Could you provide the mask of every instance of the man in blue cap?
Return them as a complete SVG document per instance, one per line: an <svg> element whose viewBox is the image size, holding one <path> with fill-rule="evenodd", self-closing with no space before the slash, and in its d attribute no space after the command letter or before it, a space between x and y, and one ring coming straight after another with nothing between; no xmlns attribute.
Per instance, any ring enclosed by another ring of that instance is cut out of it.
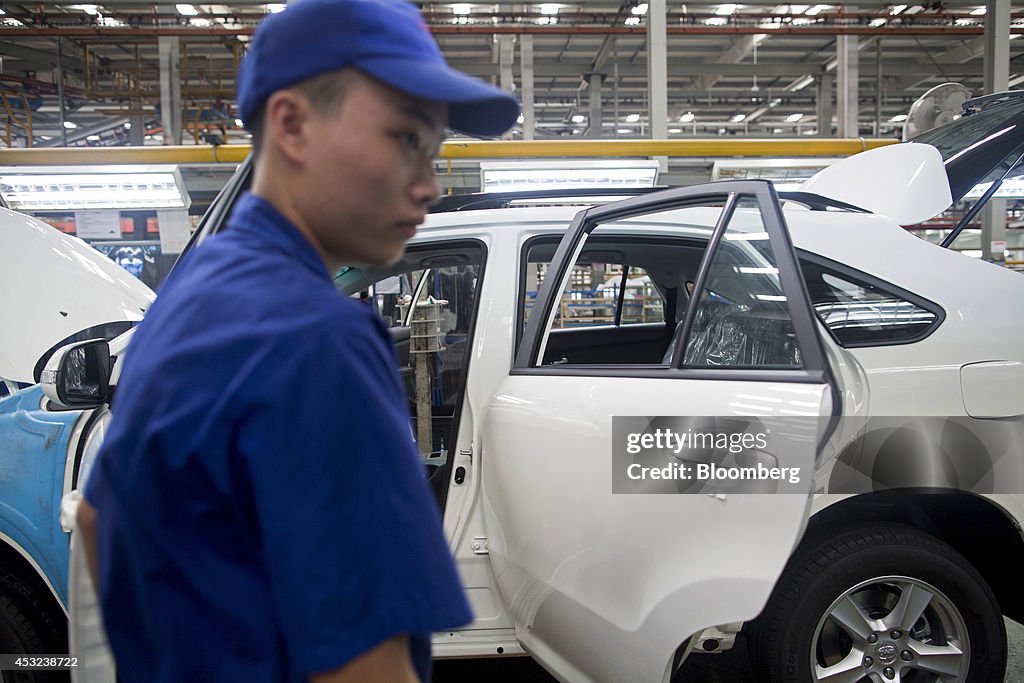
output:
<svg viewBox="0 0 1024 683"><path fill-rule="evenodd" d="M512 125L519 111L513 96L448 68L415 7L397 0L301 0L261 24L241 65L237 83L239 112L253 135L255 167L251 192L237 202L226 230L190 253L172 274L132 341L121 376L110 432L86 488L78 520L90 554L119 680L176 683L183 681L429 681L431 633L463 625L472 619L412 440L407 409L387 331L372 309L337 293L331 277L344 264L384 265L395 262L440 191L433 164L446 127L476 135L498 135Z"/></svg>

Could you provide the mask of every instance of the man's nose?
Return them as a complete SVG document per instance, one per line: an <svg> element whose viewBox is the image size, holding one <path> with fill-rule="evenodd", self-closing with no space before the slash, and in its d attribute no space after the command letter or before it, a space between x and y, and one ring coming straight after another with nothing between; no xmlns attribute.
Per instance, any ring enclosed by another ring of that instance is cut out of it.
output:
<svg viewBox="0 0 1024 683"><path fill-rule="evenodd" d="M435 168L433 160L431 159L420 165L419 172L415 179L412 187L413 199L417 204L428 205L433 204L441 195L441 189Z"/></svg>

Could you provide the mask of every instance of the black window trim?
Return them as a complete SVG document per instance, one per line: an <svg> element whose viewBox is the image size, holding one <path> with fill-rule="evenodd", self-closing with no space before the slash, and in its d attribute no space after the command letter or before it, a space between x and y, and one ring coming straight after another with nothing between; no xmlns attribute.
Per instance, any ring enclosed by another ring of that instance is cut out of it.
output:
<svg viewBox="0 0 1024 683"><path fill-rule="evenodd" d="M850 266L802 249L796 249L797 261L805 261L835 271L838 275L848 277L855 281L860 281L910 303L935 315L935 320L918 334L907 339L886 341L869 341L847 342L840 341L833 331L815 311L815 316L828 333L831 339L842 348L869 348L906 345L920 342L930 336L945 321L946 313L942 306L890 282L864 272ZM810 301L812 310L815 302Z"/></svg>

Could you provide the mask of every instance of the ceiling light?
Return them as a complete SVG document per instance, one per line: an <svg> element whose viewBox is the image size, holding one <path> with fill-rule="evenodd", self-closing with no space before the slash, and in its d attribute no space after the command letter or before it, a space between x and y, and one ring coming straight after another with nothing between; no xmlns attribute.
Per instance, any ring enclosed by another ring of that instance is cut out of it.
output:
<svg viewBox="0 0 1024 683"><path fill-rule="evenodd" d="M814 82L814 77L810 75L806 75L793 84L790 90L794 92L802 89L806 87Z"/></svg>
<svg viewBox="0 0 1024 683"><path fill-rule="evenodd" d="M125 122L122 126L126 129L131 129L132 125L131 122Z"/></svg>
<svg viewBox="0 0 1024 683"><path fill-rule="evenodd" d="M90 15L95 16L99 14L97 5L91 4L84 4L82 5L78 5L77 8L86 13Z"/></svg>
<svg viewBox="0 0 1024 683"><path fill-rule="evenodd" d="M830 5L814 5L804 13L808 16L816 16L824 10L829 9Z"/></svg>
<svg viewBox="0 0 1024 683"><path fill-rule="evenodd" d="M645 15L648 11L649 7L648 3L641 3L631 8L631 13L635 15Z"/></svg>
<svg viewBox="0 0 1024 683"><path fill-rule="evenodd" d="M746 118L746 114L735 114L731 119L732 122L737 123L743 122Z"/></svg>
<svg viewBox="0 0 1024 683"><path fill-rule="evenodd" d="M802 119L803 115L802 113L795 113L787 116L786 121L793 123L797 122Z"/></svg>
<svg viewBox="0 0 1024 683"><path fill-rule="evenodd" d="M969 14L973 16L981 16L986 14L986 7L982 6L974 9Z"/></svg>
<svg viewBox="0 0 1024 683"><path fill-rule="evenodd" d="M679 121L683 123L689 123L695 120L695 115L691 112L687 112L679 117Z"/></svg>
<svg viewBox="0 0 1024 683"><path fill-rule="evenodd" d="M805 12L811 6L807 5L790 5L788 11L792 14L801 14Z"/></svg>
<svg viewBox="0 0 1024 683"><path fill-rule="evenodd" d="M24 211L106 209L185 208L189 207L189 198L176 166L147 165L143 166L15 167L0 168L0 194L11 209Z"/></svg>
<svg viewBox="0 0 1024 683"><path fill-rule="evenodd" d="M683 132L683 130L679 128L669 128L667 133L674 134L679 134Z"/></svg>
<svg viewBox="0 0 1024 683"><path fill-rule="evenodd" d="M86 139L89 141L98 141L102 138L97 134L91 134L93 135L88 135Z"/></svg>
<svg viewBox="0 0 1024 683"><path fill-rule="evenodd" d="M637 113L632 113L625 116L625 121L629 123L634 123L639 122L641 116Z"/></svg>
<svg viewBox="0 0 1024 683"><path fill-rule="evenodd" d="M197 27L209 27L212 23L209 19L198 17L189 20L189 25Z"/></svg>
<svg viewBox="0 0 1024 683"><path fill-rule="evenodd" d="M889 121L895 123L902 122L906 121L908 117L906 114L899 114L892 117Z"/></svg>
<svg viewBox="0 0 1024 683"><path fill-rule="evenodd" d="M480 162L481 181L480 185L482 192L515 191L538 189L601 187L622 187L626 188L651 187L655 185L659 169L657 161L645 160L585 160Z"/></svg>
<svg viewBox="0 0 1024 683"><path fill-rule="evenodd" d="M190 4L176 4L176 11L183 16L197 16L199 12L195 7Z"/></svg>
<svg viewBox="0 0 1024 683"><path fill-rule="evenodd" d="M632 132L631 129L625 128L620 128L615 131L619 134L628 134Z"/></svg>
<svg viewBox="0 0 1024 683"><path fill-rule="evenodd" d="M715 14L721 16L725 16L732 15L736 10L738 6L735 4L723 4L716 9Z"/></svg>
<svg viewBox="0 0 1024 683"><path fill-rule="evenodd" d="M453 14L458 15L469 15L472 8L472 4L462 3L459 3L451 5L451 10Z"/></svg>
<svg viewBox="0 0 1024 683"><path fill-rule="evenodd" d="M64 121L63 124L64 128L69 129L73 129L79 127L74 122L68 121Z"/></svg>
<svg viewBox="0 0 1024 683"><path fill-rule="evenodd" d="M0 15L5 15L6 13L1 7L0 10Z"/></svg>
<svg viewBox="0 0 1024 683"><path fill-rule="evenodd" d="M244 123L240 118L236 118L235 121L235 125L238 127L244 127Z"/></svg>
<svg viewBox="0 0 1024 683"><path fill-rule="evenodd" d="M584 123L586 121L586 117L580 114L576 114L571 117L571 122L578 124Z"/></svg>
<svg viewBox="0 0 1024 683"><path fill-rule="evenodd" d="M640 17L636 16L629 16L624 21L625 26L631 26L640 25L641 21Z"/></svg>
<svg viewBox="0 0 1024 683"><path fill-rule="evenodd" d="M543 4L539 5L539 12L543 15L547 15L549 16L558 14L560 8L560 4L548 3Z"/></svg>
<svg viewBox="0 0 1024 683"><path fill-rule="evenodd" d="M898 15L907 9L908 5L902 4L904 5L897 5L892 8L889 15Z"/></svg>
<svg viewBox="0 0 1024 683"><path fill-rule="evenodd" d="M703 23L710 26L725 26L729 21L724 17L711 17L706 19L705 19Z"/></svg>
<svg viewBox="0 0 1024 683"><path fill-rule="evenodd" d="M274 3L272 4L267 4L266 7L267 12L274 14L282 12L286 8L286 4L280 3Z"/></svg>
<svg viewBox="0 0 1024 683"><path fill-rule="evenodd" d="M525 120L524 114L520 113L517 118L517 123L519 124L523 124Z"/></svg>
<svg viewBox="0 0 1024 683"><path fill-rule="evenodd" d="M726 130L725 128L719 128L717 132L719 136L720 135L725 135L727 131Z"/></svg>
<svg viewBox="0 0 1024 683"><path fill-rule="evenodd" d="M784 131L780 128L774 128L773 130L773 134L780 134Z"/></svg>
<svg viewBox="0 0 1024 683"><path fill-rule="evenodd" d="M875 18L870 21L869 24L870 27L879 27L885 25L887 22L887 20L883 18Z"/></svg>

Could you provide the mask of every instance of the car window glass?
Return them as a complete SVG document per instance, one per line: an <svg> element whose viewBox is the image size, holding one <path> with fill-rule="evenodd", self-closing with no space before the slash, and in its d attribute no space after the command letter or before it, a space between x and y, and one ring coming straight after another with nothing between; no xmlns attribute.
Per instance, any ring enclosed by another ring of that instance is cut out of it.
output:
<svg viewBox="0 0 1024 683"><path fill-rule="evenodd" d="M840 344L853 346L883 345L917 340L928 332L937 319L936 313L916 304L878 284L872 284L851 274L842 273L817 263L802 259L801 267L814 311Z"/></svg>
<svg viewBox="0 0 1024 683"><path fill-rule="evenodd" d="M709 265L703 288L694 294L696 307L692 329L686 342L683 366L726 368L801 368L802 362L786 298L782 291L775 259L756 201L752 198L741 198Z"/></svg>

